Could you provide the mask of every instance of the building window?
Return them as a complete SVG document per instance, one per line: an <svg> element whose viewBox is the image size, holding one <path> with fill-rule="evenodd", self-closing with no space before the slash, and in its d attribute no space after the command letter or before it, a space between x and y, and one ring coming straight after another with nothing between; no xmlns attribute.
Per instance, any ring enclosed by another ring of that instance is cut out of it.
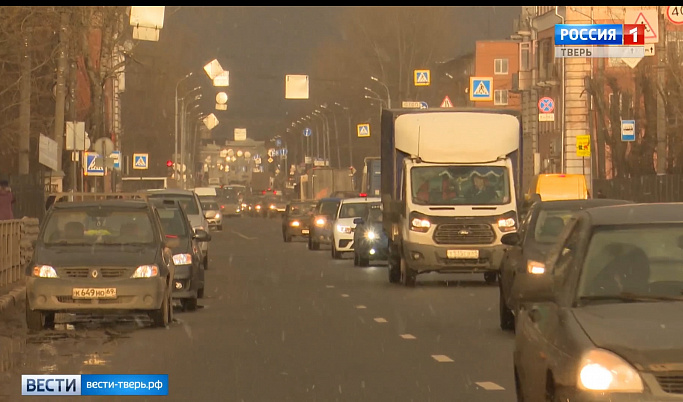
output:
<svg viewBox="0 0 683 402"><path fill-rule="evenodd" d="M531 71L531 43L527 42L522 42L524 43L520 43L520 71Z"/></svg>
<svg viewBox="0 0 683 402"><path fill-rule="evenodd" d="M494 62L494 73L497 75L507 75L508 73L508 59L495 59Z"/></svg>
<svg viewBox="0 0 683 402"><path fill-rule="evenodd" d="M508 105L508 90L494 90L494 105Z"/></svg>

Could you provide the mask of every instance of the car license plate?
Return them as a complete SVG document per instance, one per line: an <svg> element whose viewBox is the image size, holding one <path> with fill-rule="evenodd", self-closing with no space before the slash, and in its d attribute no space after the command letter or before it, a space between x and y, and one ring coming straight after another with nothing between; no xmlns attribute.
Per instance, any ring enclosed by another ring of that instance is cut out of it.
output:
<svg viewBox="0 0 683 402"><path fill-rule="evenodd" d="M309 230L307 229L302 229L301 232L303 234L309 234Z"/></svg>
<svg viewBox="0 0 683 402"><path fill-rule="evenodd" d="M450 259L478 259L479 257L479 250L447 250L447 257Z"/></svg>
<svg viewBox="0 0 683 402"><path fill-rule="evenodd" d="M72 288L72 299L113 299L117 297L116 288Z"/></svg>

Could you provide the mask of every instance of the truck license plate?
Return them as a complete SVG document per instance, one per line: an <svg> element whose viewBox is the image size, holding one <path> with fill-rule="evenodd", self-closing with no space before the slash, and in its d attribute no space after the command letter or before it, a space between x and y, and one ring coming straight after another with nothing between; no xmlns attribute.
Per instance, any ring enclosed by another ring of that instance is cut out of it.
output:
<svg viewBox="0 0 683 402"><path fill-rule="evenodd" d="M114 299L117 297L116 292L116 288L72 288L72 299Z"/></svg>
<svg viewBox="0 0 683 402"><path fill-rule="evenodd" d="M479 250L447 250L447 257L450 259L478 259L479 257Z"/></svg>
<svg viewBox="0 0 683 402"><path fill-rule="evenodd" d="M309 234L309 230L307 229L302 229L301 232L303 234Z"/></svg>

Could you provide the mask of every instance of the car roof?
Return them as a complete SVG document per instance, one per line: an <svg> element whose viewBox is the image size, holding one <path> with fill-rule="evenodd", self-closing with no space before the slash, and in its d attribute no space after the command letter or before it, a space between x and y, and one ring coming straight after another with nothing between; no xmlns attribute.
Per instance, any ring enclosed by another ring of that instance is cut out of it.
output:
<svg viewBox="0 0 683 402"><path fill-rule="evenodd" d="M90 208L94 207L115 208L119 209L123 208L132 209L145 209L149 207L149 205L146 201L142 200L118 199L111 199L107 200L103 200L79 201L57 202L53 204L53 207L57 209L69 209Z"/></svg>
<svg viewBox="0 0 683 402"><path fill-rule="evenodd" d="M539 209L544 210L569 209L583 209L604 206L628 204L633 204L632 201L613 199L575 199L571 200L561 200L539 201Z"/></svg>
<svg viewBox="0 0 683 402"><path fill-rule="evenodd" d="M662 223L683 223L683 202L670 202L666 203L650 203L628 204L590 208L581 212L588 215L593 226L610 225L628 225L639 224Z"/></svg>
<svg viewBox="0 0 683 402"><path fill-rule="evenodd" d="M342 203L357 203L376 202L381 202L381 199L378 197L355 197L353 198L347 198L342 200Z"/></svg>
<svg viewBox="0 0 683 402"><path fill-rule="evenodd" d="M325 197L327 198L322 198L317 201L319 202L338 202L344 200L343 198L333 197Z"/></svg>
<svg viewBox="0 0 683 402"><path fill-rule="evenodd" d="M170 189L166 188L168 189L151 189L145 190L149 193L158 194L184 195L192 195L196 194L194 192L190 190L178 189Z"/></svg>

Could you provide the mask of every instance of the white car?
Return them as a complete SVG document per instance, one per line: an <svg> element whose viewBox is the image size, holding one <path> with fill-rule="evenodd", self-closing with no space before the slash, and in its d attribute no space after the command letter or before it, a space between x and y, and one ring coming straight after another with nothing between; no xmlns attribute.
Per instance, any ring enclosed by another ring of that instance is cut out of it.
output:
<svg viewBox="0 0 683 402"><path fill-rule="evenodd" d="M333 259L341 259L343 252L353 252L354 234L355 225L354 220L364 215L367 208L371 205L380 205L381 201L379 197L364 197L360 198L350 198L342 199L336 214L332 227L332 231L331 254Z"/></svg>

